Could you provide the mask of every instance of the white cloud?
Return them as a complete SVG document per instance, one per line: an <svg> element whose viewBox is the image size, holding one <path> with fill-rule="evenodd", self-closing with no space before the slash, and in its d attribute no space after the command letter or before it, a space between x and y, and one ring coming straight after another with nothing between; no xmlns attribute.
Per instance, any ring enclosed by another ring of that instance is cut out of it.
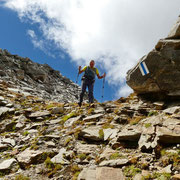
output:
<svg viewBox="0 0 180 180"><path fill-rule="evenodd" d="M54 42L58 48L63 48L68 53L77 64L88 64L90 59L95 59L98 64L106 70L109 83L118 84L120 88L119 95L127 95L130 89L126 86L121 87L125 80L126 73L143 55L148 53L155 45L160 38L166 37L171 27L176 20L179 14L179 7L178 9L179 0L150 0L74 0L6 0L5 6L13 10L18 12L19 17L23 20L29 19L32 23L38 23L40 29L43 33L44 37ZM35 46L38 46L38 44L32 33L34 31L29 31L29 33ZM42 47L42 43L39 46Z"/></svg>

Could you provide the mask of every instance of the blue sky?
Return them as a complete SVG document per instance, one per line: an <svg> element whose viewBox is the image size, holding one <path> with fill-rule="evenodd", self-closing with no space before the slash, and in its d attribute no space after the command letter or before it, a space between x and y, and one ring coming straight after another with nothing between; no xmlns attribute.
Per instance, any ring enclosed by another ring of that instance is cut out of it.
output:
<svg viewBox="0 0 180 180"><path fill-rule="evenodd" d="M34 61L40 63L46 63L55 69L60 71L63 75L75 82L77 75L77 70L79 65L87 65L91 58L95 60L100 73L107 72L104 94L104 100L111 100L120 98L122 96L127 96L132 90L126 85L125 80L126 72L136 64L141 57L153 49L159 39L167 36L172 26L176 21L179 14L179 0L151 0L98 0L36 0L1 0L0 5L0 48L7 49L10 53L19 55L24 57L28 57ZM94 90L95 98L101 101L102 89L102 80L97 79Z"/></svg>

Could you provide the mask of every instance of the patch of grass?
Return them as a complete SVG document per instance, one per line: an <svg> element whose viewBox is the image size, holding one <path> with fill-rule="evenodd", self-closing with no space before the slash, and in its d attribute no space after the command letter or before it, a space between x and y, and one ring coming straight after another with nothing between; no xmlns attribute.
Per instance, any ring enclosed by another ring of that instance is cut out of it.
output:
<svg viewBox="0 0 180 180"><path fill-rule="evenodd" d="M88 109L87 113L89 114L89 115L94 113L95 109L96 108L92 108Z"/></svg>
<svg viewBox="0 0 180 180"><path fill-rule="evenodd" d="M62 121L65 122L69 119L73 117L76 117L78 114L76 112L72 112L66 115L62 118Z"/></svg>
<svg viewBox="0 0 180 180"><path fill-rule="evenodd" d="M71 171L73 175L73 176L72 180L77 180L79 174L81 170L78 165L72 165L71 167Z"/></svg>
<svg viewBox="0 0 180 180"><path fill-rule="evenodd" d="M105 123L102 127L104 129L106 129L111 128L111 129L115 128L115 126L109 123Z"/></svg>
<svg viewBox="0 0 180 180"><path fill-rule="evenodd" d="M52 162L50 157L47 157L46 161L45 159L45 164L46 168L51 169L53 169L55 166L53 162Z"/></svg>
<svg viewBox="0 0 180 180"><path fill-rule="evenodd" d="M23 151L29 147L28 145L24 145L21 149L21 151Z"/></svg>
<svg viewBox="0 0 180 180"><path fill-rule="evenodd" d="M170 164L171 163L174 165L172 166L176 166L180 165L180 157L178 153L177 151L177 153L167 152L163 149L162 151L161 149L161 153L160 151L162 158L161 156L161 161L164 167Z"/></svg>
<svg viewBox="0 0 180 180"><path fill-rule="evenodd" d="M140 116L130 119L128 119L130 125L134 125L138 124L141 120L145 118L144 116Z"/></svg>
<svg viewBox="0 0 180 180"><path fill-rule="evenodd" d="M171 174L167 173L159 173L155 172L151 174L146 175L148 176L143 176L141 180L158 179L156 180L170 180L171 178Z"/></svg>
<svg viewBox="0 0 180 180"><path fill-rule="evenodd" d="M114 152L116 153L111 154L109 158L111 159L109 160L114 160L120 158L121 156L118 152Z"/></svg>
<svg viewBox="0 0 180 180"><path fill-rule="evenodd" d="M72 139L73 138L69 137L65 140L64 145L65 146L69 145L68 144Z"/></svg>
<svg viewBox="0 0 180 180"><path fill-rule="evenodd" d="M23 136L26 136L30 133L28 131L24 131L23 134Z"/></svg>
<svg viewBox="0 0 180 180"><path fill-rule="evenodd" d="M86 154L82 153L77 156L81 161L82 161L86 159Z"/></svg>
<svg viewBox="0 0 180 180"><path fill-rule="evenodd" d="M154 116L158 115L158 112L156 111L151 111L148 113L148 117Z"/></svg>
<svg viewBox="0 0 180 180"><path fill-rule="evenodd" d="M136 174L141 173L141 169L137 168L133 165L129 166L124 169L124 172L125 176L130 177L134 177Z"/></svg>
<svg viewBox="0 0 180 180"><path fill-rule="evenodd" d="M21 174L20 174L16 176L15 179L16 180L30 180L30 178Z"/></svg>
<svg viewBox="0 0 180 180"><path fill-rule="evenodd" d="M104 133L103 129L100 129L99 132L99 137L100 139L104 139Z"/></svg>
<svg viewBox="0 0 180 180"><path fill-rule="evenodd" d="M153 125L150 123L146 123L145 126L147 128L151 127Z"/></svg>

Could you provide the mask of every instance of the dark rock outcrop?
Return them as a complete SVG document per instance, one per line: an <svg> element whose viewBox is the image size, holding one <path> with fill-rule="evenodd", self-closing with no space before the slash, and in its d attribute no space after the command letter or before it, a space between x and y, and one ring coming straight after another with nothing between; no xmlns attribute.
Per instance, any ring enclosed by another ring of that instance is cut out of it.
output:
<svg viewBox="0 0 180 180"><path fill-rule="evenodd" d="M172 97L177 96L175 97L180 96L180 41L180 16L177 22L173 27L167 38L163 39L160 39L159 41L153 50L147 55L141 58L137 65L133 68L127 72L127 83L136 93L141 94L149 94L147 93L155 94L159 94ZM149 71L149 73L143 76L141 72L139 67L141 62L145 62Z"/></svg>
<svg viewBox="0 0 180 180"><path fill-rule="evenodd" d="M11 54L6 50L4 50L0 49L0 77L3 81L4 79L12 89L11 90L15 92L23 92L26 96L29 95L33 95L47 99L60 102L76 102L78 97L78 93L80 92L80 87L69 79L63 76L60 72L53 69L48 65L46 64L39 64L34 62L28 58L24 58L17 55L13 55Z"/></svg>

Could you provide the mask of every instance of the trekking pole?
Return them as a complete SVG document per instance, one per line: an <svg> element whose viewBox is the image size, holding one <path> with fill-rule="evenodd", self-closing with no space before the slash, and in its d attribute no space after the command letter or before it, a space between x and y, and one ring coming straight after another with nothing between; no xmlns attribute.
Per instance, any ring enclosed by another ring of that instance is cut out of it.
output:
<svg viewBox="0 0 180 180"><path fill-rule="evenodd" d="M78 82L79 74L79 70L78 73L76 81L76 85Z"/></svg>
<svg viewBox="0 0 180 180"><path fill-rule="evenodd" d="M105 78L104 76L103 80L102 93L102 101L103 103L104 91L104 86L105 82Z"/></svg>
<svg viewBox="0 0 180 180"><path fill-rule="evenodd" d="M78 72L76 81L77 87L77 100L78 98L78 92L79 94L78 89L78 82L79 74L79 70Z"/></svg>

